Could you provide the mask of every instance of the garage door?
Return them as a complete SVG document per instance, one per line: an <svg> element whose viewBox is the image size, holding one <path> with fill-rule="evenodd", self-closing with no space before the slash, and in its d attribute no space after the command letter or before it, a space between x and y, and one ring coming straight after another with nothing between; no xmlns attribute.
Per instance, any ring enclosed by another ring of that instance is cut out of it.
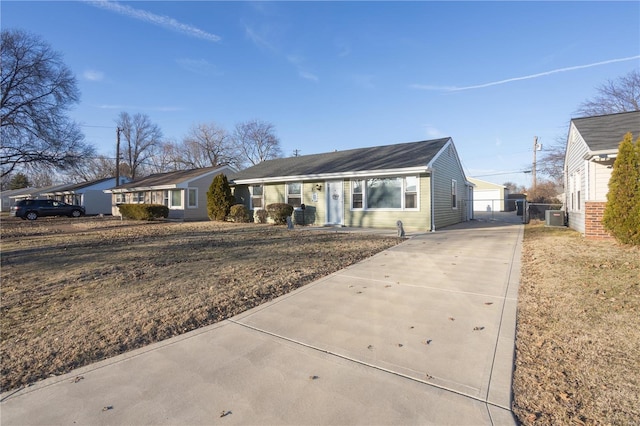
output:
<svg viewBox="0 0 640 426"><path fill-rule="evenodd" d="M474 190L474 211L503 211L504 202L500 196L500 190L494 189L496 190Z"/></svg>

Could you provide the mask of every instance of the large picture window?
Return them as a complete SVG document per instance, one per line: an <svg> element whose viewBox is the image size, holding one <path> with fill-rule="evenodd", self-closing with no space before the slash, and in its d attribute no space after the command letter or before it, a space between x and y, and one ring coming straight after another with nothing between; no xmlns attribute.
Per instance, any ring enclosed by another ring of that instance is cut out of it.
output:
<svg viewBox="0 0 640 426"><path fill-rule="evenodd" d="M366 203L367 209L398 209L402 208L402 179L393 177L391 178L382 178L368 179L366 183Z"/></svg>
<svg viewBox="0 0 640 426"><path fill-rule="evenodd" d="M285 186L287 186L287 204L288 204L294 207L300 207L302 203L302 186L300 182L296 182L294 183L289 183Z"/></svg>
<svg viewBox="0 0 640 426"><path fill-rule="evenodd" d="M408 209L418 209L418 176L408 176L406 177L396 177L374 178L363 180L355 180L351 181L351 209L358 209L371 210L382 209L395 209L399 210Z"/></svg>

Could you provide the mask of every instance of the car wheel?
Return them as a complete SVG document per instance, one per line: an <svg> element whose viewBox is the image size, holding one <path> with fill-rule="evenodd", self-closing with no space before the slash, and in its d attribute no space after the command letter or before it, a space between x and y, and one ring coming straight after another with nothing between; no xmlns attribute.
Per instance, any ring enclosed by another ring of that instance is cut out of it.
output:
<svg viewBox="0 0 640 426"><path fill-rule="evenodd" d="M71 217L77 218L81 216L81 214L82 214L80 210L73 210L71 213Z"/></svg>
<svg viewBox="0 0 640 426"><path fill-rule="evenodd" d="M31 220L36 220L38 216L36 212L28 212L26 215L26 219Z"/></svg>

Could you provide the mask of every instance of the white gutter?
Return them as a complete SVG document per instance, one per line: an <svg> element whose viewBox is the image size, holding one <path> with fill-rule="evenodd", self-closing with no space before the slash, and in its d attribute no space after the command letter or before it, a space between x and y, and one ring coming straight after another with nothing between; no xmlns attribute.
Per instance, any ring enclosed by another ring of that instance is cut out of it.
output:
<svg viewBox="0 0 640 426"><path fill-rule="evenodd" d="M359 171L355 172L327 173L289 176L267 177L247 179L241 179L233 180L234 184L249 184L264 183L291 182L303 180L324 180L343 179L369 177L405 175L415 173L422 173L429 172L429 167L423 166L397 169Z"/></svg>

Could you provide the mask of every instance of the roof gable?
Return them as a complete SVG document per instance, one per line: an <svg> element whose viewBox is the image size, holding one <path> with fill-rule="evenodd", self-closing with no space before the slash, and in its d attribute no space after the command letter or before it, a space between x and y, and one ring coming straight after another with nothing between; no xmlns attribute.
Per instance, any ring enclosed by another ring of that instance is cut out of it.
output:
<svg viewBox="0 0 640 426"><path fill-rule="evenodd" d="M572 119L572 123L580 134L587 145L588 149L593 152L610 150L617 151L619 145L626 133L631 132L635 138L640 137L640 111L629 112L605 115Z"/></svg>
<svg viewBox="0 0 640 426"><path fill-rule="evenodd" d="M153 174L143 178L117 186L112 190L127 190L143 188L152 188L157 187L162 188L173 187L177 187L184 184L188 184L190 181L201 178L205 176L225 172L229 174L235 172L228 166L216 166L210 167L162 173Z"/></svg>
<svg viewBox="0 0 640 426"><path fill-rule="evenodd" d="M440 151L451 139L447 138L440 139L356 149L295 157L290 157L264 161L254 166L241 171L234 175L235 181L294 176L314 176L341 173L351 173L369 171L376 171L417 167L427 167Z"/></svg>

